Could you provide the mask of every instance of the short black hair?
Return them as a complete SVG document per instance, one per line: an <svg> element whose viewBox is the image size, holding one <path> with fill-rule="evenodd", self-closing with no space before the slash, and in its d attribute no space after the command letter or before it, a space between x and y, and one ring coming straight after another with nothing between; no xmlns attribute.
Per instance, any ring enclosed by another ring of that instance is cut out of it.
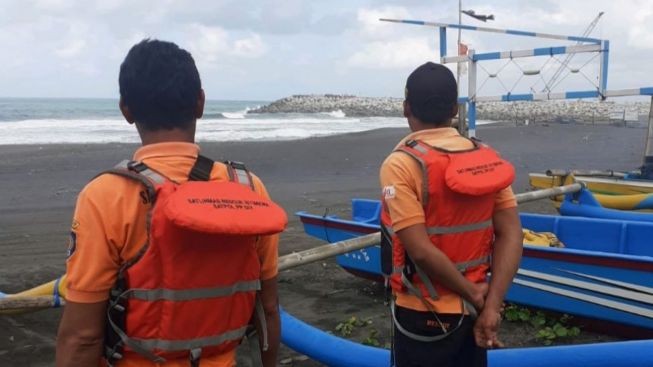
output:
<svg viewBox="0 0 653 367"><path fill-rule="evenodd" d="M149 39L145 39L131 48L120 67L119 82L120 96L138 124L144 129L152 131L187 127L195 120L197 103L201 90L201 82L198 70L190 53L171 42Z"/></svg>
<svg viewBox="0 0 653 367"><path fill-rule="evenodd" d="M406 83L405 96L406 100L410 106L413 115L423 122L438 125L444 124L455 116L453 116L454 107L457 103L457 84L452 72L445 66L431 62L428 62L415 69L409 76Z"/></svg>

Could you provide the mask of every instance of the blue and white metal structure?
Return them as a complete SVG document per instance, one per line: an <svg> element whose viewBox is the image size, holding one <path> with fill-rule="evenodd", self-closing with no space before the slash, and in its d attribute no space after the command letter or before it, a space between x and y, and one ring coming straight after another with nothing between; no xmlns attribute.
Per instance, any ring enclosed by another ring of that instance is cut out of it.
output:
<svg viewBox="0 0 653 367"><path fill-rule="evenodd" d="M653 96L653 87L637 88L611 91L607 89L608 75L608 64L610 48L610 42L606 40L588 37L552 34L518 30L471 26L472 25L442 23L417 20L393 19L379 19L382 21L439 28L440 52L440 62L444 64L458 62L468 62L468 97L459 97L459 103L468 103L469 137L476 137L476 102L527 101L537 101L563 99L597 98L604 99L608 97L642 95L648 95ZM598 83L596 90L572 91L553 93L536 93L514 94L510 93L496 96L477 96L477 63L482 61L568 54L582 53L595 52L600 53ZM559 46L510 51L478 53L471 49L467 56L447 56L447 28L520 36L576 42L580 44L565 46Z"/></svg>
<svg viewBox="0 0 653 367"><path fill-rule="evenodd" d="M602 40L594 38L574 36L569 36L518 30L503 29L487 27L481 27L462 24L452 24L415 20L391 19L382 18L381 21L391 22L434 27L460 29L466 30L487 32L520 36L524 36L571 41L589 43L600 44Z"/></svg>

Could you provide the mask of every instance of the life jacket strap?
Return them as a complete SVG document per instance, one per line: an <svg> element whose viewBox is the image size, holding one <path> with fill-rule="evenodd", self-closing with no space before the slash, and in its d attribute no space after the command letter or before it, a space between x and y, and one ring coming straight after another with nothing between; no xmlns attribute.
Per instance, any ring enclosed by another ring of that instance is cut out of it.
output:
<svg viewBox="0 0 653 367"><path fill-rule="evenodd" d="M120 327L114 323L109 312L107 312L107 319L110 327L112 328L113 332L117 334L121 340L121 344L127 346L139 354L153 362L162 364L166 362L166 359L163 358L154 354L148 349L143 347L138 343L127 335ZM116 305L111 302L109 304L108 311ZM111 358L118 359L114 352L113 354L110 355ZM121 354L119 357L122 358Z"/></svg>
<svg viewBox="0 0 653 367"><path fill-rule="evenodd" d="M408 155L414 159L420 166L422 174L422 205L425 209L428 205L429 199L429 185L428 172L426 163L423 158L406 148L407 147L417 150L416 147L424 148L415 141L410 141L415 143L415 146L409 146L407 141L406 146L399 147L395 152L401 152ZM426 154L426 152L423 153Z"/></svg>
<svg viewBox="0 0 653 367"><path fill-rule="evenodd" d="M461 315L456 326L451 329L447 330L444 326L435 310L429 305L429 310L433 315L440 326L444 334L433 336L426 336L417 334L409 331L402 326L398 320L396 316L396 306L394 300L392 300L390 306L392 318L394 324L398 331L407 337L414 340L427 343L437 342L446 338L456 331L461 326L464 319L464 311Z"/></svg>
<svg viewBox="0 0 653 367"><path fill-rule="evenodd" d="M234 161L226 161L224 162L227 166L230 181L239 183L248 186L253 190L255 189L251 175L244 164L245 163Z"/></svg>
<svg viewBox="0 0 653 367"><path fill-rule="evenodd" d="M209 181L212 169L214 165L214 161L202 155L198 155L195 163L190 172L189 177L188 176L189 181Z"/></svg>

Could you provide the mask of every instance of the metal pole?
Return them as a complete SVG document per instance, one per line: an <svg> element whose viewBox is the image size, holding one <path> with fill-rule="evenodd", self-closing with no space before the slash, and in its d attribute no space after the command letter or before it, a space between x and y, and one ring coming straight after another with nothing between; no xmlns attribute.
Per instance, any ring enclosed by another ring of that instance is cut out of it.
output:
<svg viewBox="0 0 653 367"><path fill-rule="evenodd" d="M458 120L458 130L461 136L462 135L466 135L466 128L467 110L467 106L466 102L464 103L459 103Z"/></svg>
<svg viewBox="0 0 653 367"><path fill-rule="evenodd" d="M461 64L459 61L457 64L457 73L456 77L457 89L457 94L460 95L460 82L461 68ZM458 27L457 47L456 54L458 57L460 53L461 33L462 29ZM459 0L458 5L458 24L461 25L462 23L462 0Z"/></svg>
<svg viewBox="0 0 653 367"><path fill-rule="evenodd" d="M645 179L653 179L653 97L652 95L649 114L648 127L648 131L645 148L644 157L644 163L642 168L642 172L641 176Z"/></svg>
<svg viewBox="0 0 653 367"><path fill-rule="evenodd" d="M608 80L608 73L609 51L609 41L605 39L602 43L602 48L600 60L599 81L599 90L600 94L599 98L604 101L606 97L607 84Z"/></svg>
<svg viewBox="0 0 653 367"><path fill-rule="evenodd" d="M467 111L468 121L468 127L467 136L471 138L476 137L476 87L477 65L476 61L474 60L475 50L469 50L468 53L469 58L468 65L468 107Z"/></svg>

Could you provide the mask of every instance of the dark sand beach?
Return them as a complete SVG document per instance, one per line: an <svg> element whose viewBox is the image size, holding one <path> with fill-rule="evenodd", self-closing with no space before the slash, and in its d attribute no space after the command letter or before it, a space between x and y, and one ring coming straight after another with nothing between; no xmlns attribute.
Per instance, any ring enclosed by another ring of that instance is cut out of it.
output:
<svg viewBox="0 0 653 367"><path fill-rule="evenodd" d="M63 273L69 227L76 194L95 174L132 155L137 146L122 144L86 145L0 146L0 291L11 293L29 288L53 279ZM219 143L200 143L204 154L217 159L231 159L245 162L265 182L272 197L286 209L291 224L281 237L280 254L313 247L322 243L305 235L299 222L292 214L299 210L348 216L351 197L378 198L378 170L381 162L408 129L382 129L369 132L285 142ZM528 188L528 172L557 168L576 168L630 170L641 165L645 129L568 124L542 124L517 127L497 124L481 126L477 135L496 148L516 166L518 177L513 189L520 193ZM325 330L333 331L337 324L353 316L372 319L373 325L355 331L353 336L359 340L369 336L371 328L378 329L382 345L388 339L389 315L383 304L383 292L380 286L348 275L330 260L280 273L281 305L296 316ZM36 313L12 317L0 316L0 366L53 366L55 335L61 312L57 310L46 310ZM506 323L501 335L509 346L536 345L532 333L525 333L517 326ZM281 358L287 365L316 366L284 348ZM521 207L522 211L554 212L549 202L543 201ZM577 342L589 342L606 338L592 333L583 333Z"/></svg>

